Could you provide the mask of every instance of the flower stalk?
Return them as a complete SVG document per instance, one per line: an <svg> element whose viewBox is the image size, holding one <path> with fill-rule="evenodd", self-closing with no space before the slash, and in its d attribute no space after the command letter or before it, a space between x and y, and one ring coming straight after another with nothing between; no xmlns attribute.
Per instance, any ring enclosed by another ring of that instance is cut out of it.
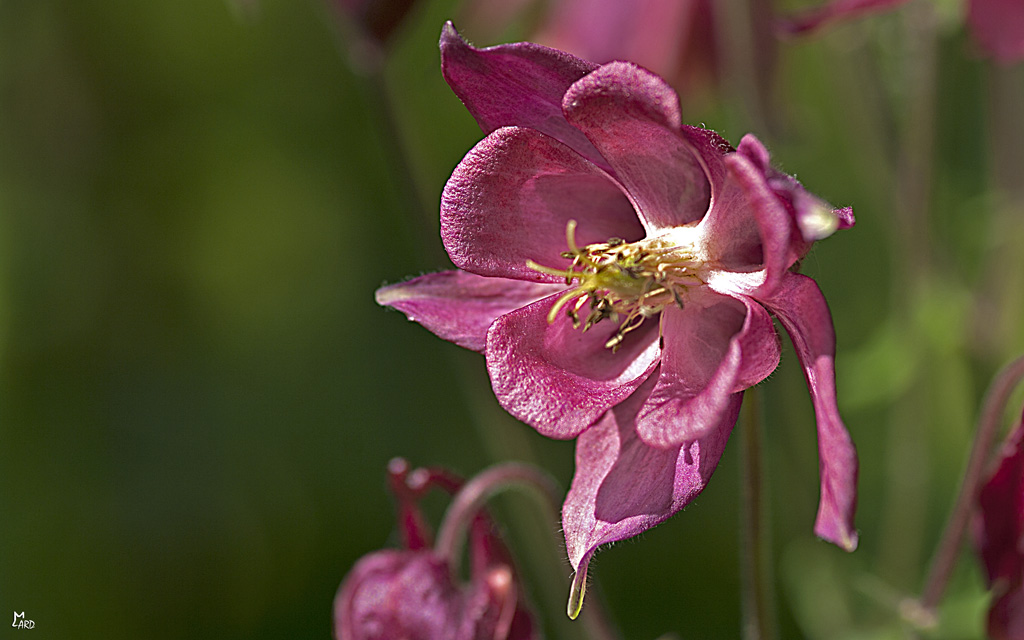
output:
<svg viewBox="0 0 1024 640"><path fill-rule="evenodd" d="M1020 356L1002 369L993 381L986 394L979 417L974 441L957 500L952 511L932 561L922 596L913 609L921 614L920 618L927 622L934 620L935 611L942 598L958 556L978 495L980 484L992 451L994 442L999 431L1002 415L1013 389L1024 379L1024 356Z"/></svg>
<svg viewBox="0 0 1024 640"><path fill-rule="evenodd" d="M773 640L777 637L774 615L774 593L772 575L770 567L770 529L767 516L767 500L763 464L764 456L761 407L756 387L747 391L742 413L741 440L741 550L742 636L744 640Z"/></svg>
<svg viewBox="0 0 1024 640"><path fill-rule="evenodd" d="M441 558L447 560L454 574L458 571L459 552L469 526L486 502L495 494L513 486L519 486L530 490L541 499L545 507L557 513L559 500L559 492L554 482L550 477L533 467L520 463L510 462L495 465L484 471L465 484L448 507L435 544L435 553Z"/></svg>

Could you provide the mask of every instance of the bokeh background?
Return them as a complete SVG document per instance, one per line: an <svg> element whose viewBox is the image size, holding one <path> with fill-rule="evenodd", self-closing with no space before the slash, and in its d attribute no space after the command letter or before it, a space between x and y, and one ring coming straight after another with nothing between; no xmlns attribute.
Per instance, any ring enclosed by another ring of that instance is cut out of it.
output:
<svg viewBox="0 0 1024 640"><path fill-rule="evenodd" d="M481 45L528 38L542 9L531 5L500 25L472 15L456 0L421 0L379 50L328 1L108 0L0 0L0 617L24 610L35 638L325 638L331 635L331 602L340 580L360 555L397 541L383 469L393 455L471 475L497 460L518 459L542 465L567 488L572 471L573 444L548 441L506 416L491 397L482 358L439 340L372 299L377 286L450 266L437 238L437 203L444 180L482 133L441 79L436 41L444 20L466 16L465 36ZM801 372L788 343L780 369L759 390L767 441L767 476L778 623L783 638L904 638L897 603L918 590L964 464L979 399L997 368L1024 350L1023 74L986 61L963 25L961 3L923 1L798 39L753 46L731 0L715 28L721 57L709 83L687 88L683 115L734 142L752 129L769 144L776 164L835 205L854 205L858 226L819 243L802 265L827 294L836 320L840 406L861 456L860 549L849 555L812 536L819 483L813 417ZM594 589L627 639L739 637L739 453L733 441L707 491L684 512L636 540L600 552L591 570ZM556 544L558 525L529 501L512 496L496 504L550 638L582 637L563 614L569 568ZM987 599L979 571L965 552L934 638L980 638ZM436 519L445 502L426 505Z"/></svg>

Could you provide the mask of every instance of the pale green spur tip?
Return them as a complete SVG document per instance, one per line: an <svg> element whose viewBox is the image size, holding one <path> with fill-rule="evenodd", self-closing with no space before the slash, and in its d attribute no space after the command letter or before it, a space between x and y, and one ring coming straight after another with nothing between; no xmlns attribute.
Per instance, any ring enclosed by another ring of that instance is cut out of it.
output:
<svg viewBox="0 0 1024 640"><path fill-rule="evenodd" d="M586 583L587 569L586 565L581 572L577 572L574 576L571 587L567 607L567 614L570 619L575 620L581 612L586 590Z"/></svg>

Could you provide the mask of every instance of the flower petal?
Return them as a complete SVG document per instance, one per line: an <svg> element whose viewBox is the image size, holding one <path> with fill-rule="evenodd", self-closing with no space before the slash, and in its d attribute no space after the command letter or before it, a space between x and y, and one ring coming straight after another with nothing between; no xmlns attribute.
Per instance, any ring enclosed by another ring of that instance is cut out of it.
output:
<svg viewBox="0 0 1024 640"><path fill-rule="evenodd" d="M1002 64L1008 65L1024 59L1024 3L1014 0L968 0L967 19L974 37L982 49Z"/></svg>
<svg viewBox="0 0 1024 640"><path fill-rule="evenodd" d="M586 331L574 329L570 320L560 314L551 325L546 318L557 297L553 296L498 318L487 333L486 359L494 391L501 405L514 416L536 428L543 435L558 439L573 439L597 420L606 410L625 399L648 377L655 366L659 352L657 323L650 322L631 332L615 353L604 345L619 328L611 322L600 322Z"/></svg>
<svg viewBox="0 0 1024 640"><path fill-rule="evenodd" d="M598 66L565 52L526 42L502 45L481 49L469 46L449 21L443 28L440 43L443 75L454 92L466 106L486 134L504 126L520 126L532 128L547 134L566 144L599 166L608 167L601 155L580 131L569 125L562 113L562 99L567 89L577 80Z"/></svg>
<svg viewBox="0 0 1024 640"><path fill-rule="evenodd" d="M552 282L564 279L532 270L527 264L530 260L548 267L567 269L571 261L560 255L567 249L566 228L569 219L577 220L577 242L581 246L618 237L631 242L645 235L632 207L616 182L603 171L557 140L529 128L510 127L496 130L474 147L457 167L445 187L441 198L441 233L445 247L454 263L461 268L482 275Z"/></svg>
<svg viewBox="0 0 1024 640"><path fill-rule="evenodd" d="M711 187L707 173L699 155L682 131L678 96L661 78L631 63L614 62L604 65L576 82L565 95L563 106L567 120L584 133L607 160L635 203L648 231L683 225L699 220L707 211L711 196Z"/></svg>
<svg viewBox="0 0 1024 640"><path fill-rule="evenodd" d="M760 266L766 270L766 280L758 289L757 294L766 294L776 287L803 248L793 245L799 238L794 219L768 182L773 171L769 165L768 152L756 137L748 133L742 140L735 153L725 157L729 177L723 198L715 206L706 219L708 242L714 257L724 265L735 270L749 269L749 261L760 253Z"/></svg>
<svg viewBox="0 0 1024 640"><path fill-rule="evenodd" d="M637 415L654 386L654 375L629 398L613 408L596 424L581 435L577 442L575 474L563 507L562 520L570 562L578 574L585 570L594 551L600 545L634 536L661 523L687 505L703 490L717 465L738 415L743 393L733 394L719 418L718 426L701 439L670 449L653 448L644 444L636 434L635 423Z"/></svg>
<svg viewBox="0 0 1024 640"><path fill-rule="evenodd" d="M835 350L835 335L828 306L820 290L812 279L798 274L788 274L769 298L761 300L779 319L791 338L805 374L815 411L819 443L819 469L821 477L821 494L815 529L817 535L851 552L857 545L857 535L854 525L858 463L855 449L839 414L836 399L834 362Z"/></svg>
<svg viewBox="0 0 1024 640"><path fill-rule="evenodd" d="M368 555L359 560L343 581L334 602L334 637L349 640L370 640L386 637L412 637L433 640L455 638L463 605L463 596L451 579L449 566L429 551L382 550Z"/></svg>
<svg viewBox="0 0 1024 640"><path fill-rule="evenodd" d="M379 304L400 310L411 320L419 323L437 336L474 351L484 352L487 330L497 317L524 306L564 288L564 286L485 277L457 270L425 275L405 282L383 287L377 290L375 298Z"/></svg>
<svg viewBox="0 0 1024 640"><path fill-rule="evenodd" d="M655 447L673 447L702 437L720 424L720 417L729 405L732 395L762 381L777 367L780 356L780 343L770 317L763 307L749 298L736 299L711 293L688 300L684 308L668 307L662 314L662 333L664 341L660 373L656 386L637 417L637 433L647 445Z"/></svg>
<svg viewBox="0 0 1024 640"><path fill-rule="evenodd" d="M1003 445L995 470L982 487L978 495L978 512L973 525L974 537L986 571L989 586L1000 580L1024 580L1024 550L1020 545L1024 530L1024 421L1011 432Z"/></svg>
<svg viewBox="0 0 1024 640"><path fill-rule="evenodd" d="M1018 640L1024 636L1024 588L1019 582L1014 586L1012 586L1002 593L995 595L987 617L987 637L991 640Z"/></svg>

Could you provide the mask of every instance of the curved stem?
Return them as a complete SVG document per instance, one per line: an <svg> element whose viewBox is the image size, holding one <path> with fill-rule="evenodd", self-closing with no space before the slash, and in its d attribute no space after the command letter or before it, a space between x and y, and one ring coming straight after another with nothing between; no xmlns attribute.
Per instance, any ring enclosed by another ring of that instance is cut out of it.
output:
<svg viewBox="0 0 1024 640"><path fill-rule="evenodd" d="M958 553L976 501L982 476L986 468L1007 402L1016 385L1024 379L1024 356L1021 356L1003 368L993 381L986 394L978 421L973 445L958 497L934 556L919 605L921 613L930 618L934 616L934 611L942 597L957 559Z"/></svg>
<svg viewBox="0 0 1024 640"><path fill-rule="evenodd" d="M516 485L531 489L541 498L545 506L557 513L559 501L557 487L551 478L534 467L520 463L509 462L495 465L482 472L466 483L456 495L447 510L439 531L435 547L436 554L448 563L453 572L457 572L460 551L469 525L488 499L500 491Z"/></svg>
<svg viewBox="0 0 1024 640"><path fill-rule="evenodd" d="M495 465L478 474L461 488L449 506L440 528L434 550L439 557L447 562L453 573L457 573L461 547L469 526L486 502L498 492L516 486L527 488L540 498L545 507L557 518L560 509L559 491L555 483L548 475L529 465L515 462L508 462ZM584 627L584 635L590 640L619 640L600 607L591 606L586 614L581 617Z"/></svg>

